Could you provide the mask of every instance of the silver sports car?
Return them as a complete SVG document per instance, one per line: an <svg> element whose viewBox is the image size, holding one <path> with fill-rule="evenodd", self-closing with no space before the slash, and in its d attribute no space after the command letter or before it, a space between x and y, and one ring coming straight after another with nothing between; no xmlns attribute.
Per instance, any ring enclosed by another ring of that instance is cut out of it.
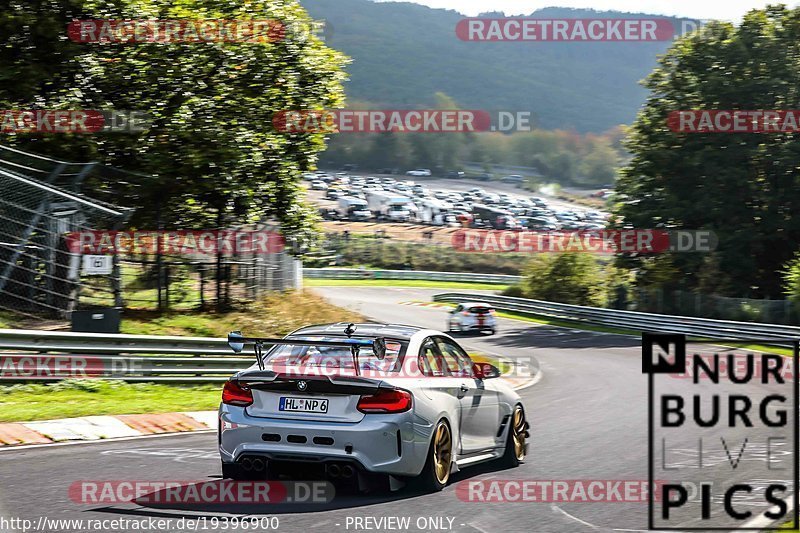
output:
<svg viewBox="0 0 800 533"><path fill-rule="evenodd" d="M253 367L233 375L225 384L219 412L219 447L224 477L236 479L262 479L281 475L300 475L304 468L314 470L332 480L350 479L360 486L377 476L388 481L393 490L410 481L424 490L442 490L452 473L470 465L497 459L511 468L524 460L527 450L528 426L520 396L498 377L499 369L486 363L473 363L467 353L448 334L406 325L341 323L304 327L281 339L248 338L235 331L229 335L229 344L237 354L252 345L257 359Z"/></svg>

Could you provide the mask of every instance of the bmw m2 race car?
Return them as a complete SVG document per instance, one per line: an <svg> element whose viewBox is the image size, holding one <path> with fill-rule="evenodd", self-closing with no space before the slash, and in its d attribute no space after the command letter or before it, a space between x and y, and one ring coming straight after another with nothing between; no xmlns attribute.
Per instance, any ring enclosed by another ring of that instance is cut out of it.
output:
<svg viewBox="0 0 800 533"><path fill-rule="evenodd" d="M253 346L257 364L232 376L225 384L219 414L219 447L224 478L240 479L295 478L309 471L335 481L352 480L360 488L369 487L376 477L385 480L393 491L410 482L422 490L437 491L446 485L452 473L471 465L495 459L512 468L524 460L527 450L528 425L520 396L499 378L500 371L492 365L472 362L468 354L449 336L441 332L404 325L339 323L304 327L281 339L248 338L235 331L228 336L230 347L238 354L247 346Z"/></svg>

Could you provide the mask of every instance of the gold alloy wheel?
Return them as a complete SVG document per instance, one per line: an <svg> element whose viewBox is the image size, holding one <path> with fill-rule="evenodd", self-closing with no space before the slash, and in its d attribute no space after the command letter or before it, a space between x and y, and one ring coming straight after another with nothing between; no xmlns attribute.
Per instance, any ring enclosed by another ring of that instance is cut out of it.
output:
<svg viewBox="0 0 800 533"><path fill-rule="evenodd" d="M435 433L433 450L434 456L435 474L438 482L443 485L447 483L450 475L452 442L450 430L448 425L441 421Z"/></svg>
<svg viewBox="0 0 800 533"><path fill-rule="evenodd" d="M526 432L525 421L522 407L517 406L513 415L512 436L514 444L514 449L515 455L518 461L522 461L525 456L525 446Z"/></svg>

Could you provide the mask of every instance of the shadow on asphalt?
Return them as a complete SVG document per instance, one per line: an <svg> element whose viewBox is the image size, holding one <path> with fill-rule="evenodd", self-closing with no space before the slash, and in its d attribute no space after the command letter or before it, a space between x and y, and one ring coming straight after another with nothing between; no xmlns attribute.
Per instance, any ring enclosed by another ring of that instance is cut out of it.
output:
<svg viewBox="0 0 800 533"><path fill-rule="evenodd" d="M168 499L165 491L159 491L144 495L137 501L130 502L140 507L135 508L108 506L87 509L87 511L146 518L196 519L205 517L209 519L225 515L297 514L354 508L425 497L429 494L405 488L394 492L385 491L366 494L362 494L352 491L338 491L331 501L320 503L289 503L285 502L228 504L206 503L143 503L143 501L163 500ZM450 493L451 498L456 498L456 490L459 484L477 476L507 470L490 462L471 467L452 475L450 482L443 492ZM213 481L203 482L195 485L219 484L226 482L218 479Z"/></svg>

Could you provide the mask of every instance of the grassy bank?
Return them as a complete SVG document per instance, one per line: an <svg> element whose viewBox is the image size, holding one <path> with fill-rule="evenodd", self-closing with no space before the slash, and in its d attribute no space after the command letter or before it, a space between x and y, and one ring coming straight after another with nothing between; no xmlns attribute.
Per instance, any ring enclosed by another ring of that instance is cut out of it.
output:
<svg viewBox="0 0 800 533"><path fill-rule="evenodd" d="M184 312L161 315L145 312L129 315L122 321L121 330L125 334L178 335L210 337L225 337L229 331L239 330L250 334L264 336L282 336L298 328L309 324L348 321L356 322L365 320L362 315L336 306L310 291L292 291L265 298L254 304L247 311L236 311L225 313L201 312Z"/></svg>

